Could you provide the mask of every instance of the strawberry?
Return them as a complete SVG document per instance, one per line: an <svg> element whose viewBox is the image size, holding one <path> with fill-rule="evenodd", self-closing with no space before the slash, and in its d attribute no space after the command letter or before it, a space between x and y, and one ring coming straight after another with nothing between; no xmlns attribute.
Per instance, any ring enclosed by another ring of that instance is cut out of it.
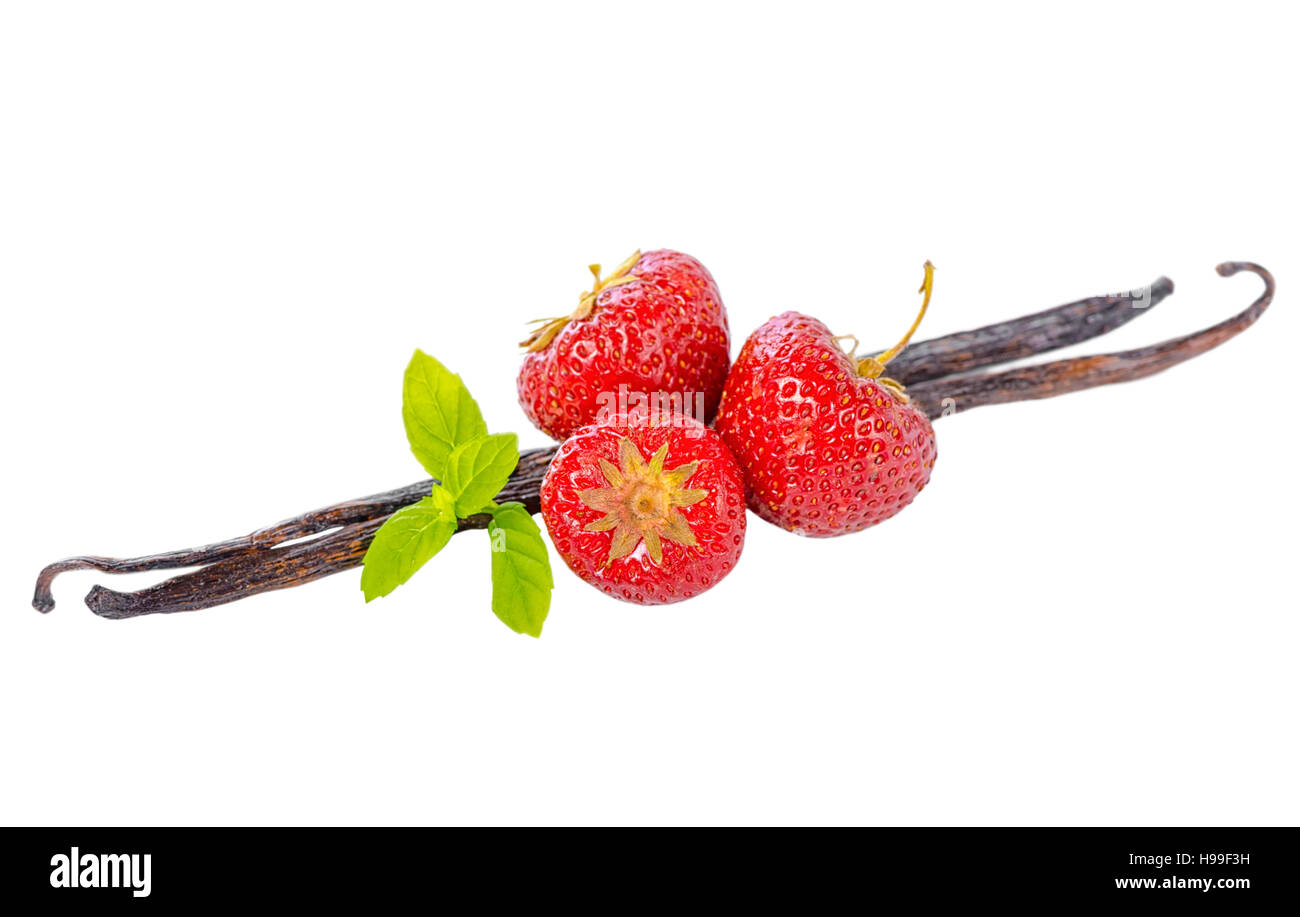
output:
<svg viewBox="0 0 1300 917"><path fill-rule="evenodd" d="M540 430L561 441L580 427L629 408L619 404L619 392L657 397L659 393L670 393L707 423L715 414L729 363L729 334L725 310L716 285L706 268L693 257L666 249L634 254L603 278L598 264L589 267L597 279L593 289L581 295L578 307L567 317L547 320L521 344L527 351L518 378L518 397L527 416Z"/></svg>
<svg viewBox="0 0 1300 917"><path fill-rule="evenodd" d="M835 337L821 321L796 312L786 312L766 322L747 339L728 376L715 426L745 472L748 505L763 519L803 535L825 537L856 532L888 519L907 506L929 481L936 454L933 428L924 413L910 402L901 384L882 376L886 363L903 349L923 317L932 293L933 266L926 262L921 313L899 345L876 357L857 358L837 345L850 336Z"/></svg>
<svg viewBox="0 0 1300 917"><path fill-rule="evenodd" d="M577 576L613 597L640 604L665 604L685 600L708 590L731 571L742 551L746 523L743 480L739 466L716 433L682 414L665 421L635 411L632 415L620 414L580 429L560 446L540 486L541 512L555 548Z"/></svg>

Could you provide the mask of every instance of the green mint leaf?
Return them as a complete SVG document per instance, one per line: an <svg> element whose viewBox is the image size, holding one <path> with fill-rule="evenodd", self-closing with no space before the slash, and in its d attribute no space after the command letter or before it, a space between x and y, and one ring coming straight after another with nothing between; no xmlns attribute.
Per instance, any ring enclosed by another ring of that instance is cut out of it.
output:
<svg viewBox="0 0 1300 917"><path fill-rule="evenodd" d="M403 420L411 449L424 468L435 478L442 479L448 457L456 446L487 435L487 428L479 408L460 378L434 358L417 349L406 369L403 386Z"/></svg>
<svg viewBox="0 0 1300 917"><path fill-rule="evenodd" d="M434 486L432 495L395 513L378 529L364 558L361 585L366 602L388 594L406 581L445 546L457 529L457 520L451 495L443 487Z"/></svg>
<svg viewBox="0 0 1300 917"><path fill-rule="evenodd" d="M509 502L495 508L489 527L492 551L491 568L493 589L492 610L508 627L517 632L539 637L549 609L553 582L547 548L536 523L521 503Z"/></svg>
<svg viewBox="0 0 1300 917"><path fill-rule="evenodd" d="M455 499L455 513L462 518L490 509L491 503L505 485L519 460L516 435L511 433L491 435L459 445L451 452L446 463L443 485Z"/></svg>

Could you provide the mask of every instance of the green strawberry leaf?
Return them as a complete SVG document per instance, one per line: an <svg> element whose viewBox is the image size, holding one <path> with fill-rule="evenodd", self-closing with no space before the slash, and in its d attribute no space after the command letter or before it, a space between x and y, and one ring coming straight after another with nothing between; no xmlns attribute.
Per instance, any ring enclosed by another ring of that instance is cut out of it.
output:
<svg viewBox="0 0 1300 917"><path fill-rule="evenodd" d="M547 549L537 524L522 503L509 502L495 508L489 527L492 549L491 570L493 588L492 610L508 627L517 632L539 637L549 610L553 581Z"/></svg>
<svg viewBox="0 0 1300 917"><path fill-rule="evenodd" d="M434 486L431 496L396 512L378 529L364 558L361 586L367 602L390 593L405 582L444 547L456 531L458 523L451 494L439 486Z"/></svg>
<svg viewBox="0 0 1300 917"><path fill-rule="evenodd" d="M491 508L490 504L505 485L519 460L516 434L494 434L459 445L451 452L446 463L443 485L454 497L456 514L462 519Z"/></svg>
<svg viewBox="0 0 1300 917"><path fill-rule="evenodd" d="M435 478L442 479L449 455L456 446L487 435L487 428L479 408L460 378L434 358L417 349L406 369L403 385L403 420L411 450L426 470Z"/></svg>

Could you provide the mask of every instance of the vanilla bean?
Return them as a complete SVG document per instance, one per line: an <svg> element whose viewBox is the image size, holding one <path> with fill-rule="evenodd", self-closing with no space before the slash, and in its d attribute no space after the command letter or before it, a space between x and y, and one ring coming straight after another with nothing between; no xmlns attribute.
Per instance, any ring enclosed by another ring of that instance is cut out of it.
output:
<svg viewBox="0 0 1300 917"><path fill-rule="evenodd" d="M256 531L250 535L193 549L125 559L75 557L49 565L39 575L33 605L43 613L53 609L52 582L60 572L88 569L109 573L129 573L200 566L200 569L135 592L120 592L95 585L86 597L86 604L99 615L116 618L210 607L263 592L307 582L360 564L374 532L392 513L429 495L435 480L430 478L401 488L319 509ZM524 450L514 473L496 502L519 501L532 513L539 512L539 485L556 447ZM461 520L458 530L487 528L488 516L480 515ZM312 535L317 537L285 544Z"/></svg>
<svg viewBox="0 0 1300 917"><path fill-rule="evenodd" d="M910 345L889 363L889 375L908 386L946 376L1021 359L1076 344L1111 331L1145 313L1172 293L1175 286L1170 279L1162 276L1147 287L1115 295L1091 297L1011 320Z"/></svg>
<svg viewBox="0 0 1300 917"><path fill-rule="evenodd" d="M1128 353L1045 364L1039 377L1017 369L1002 373L954 375L1040 353L1096 337L1140 315L1172 292L1172 282L1163 277L1146 289L1121 296L1093 297L1010 321L914 344L890 364L890 373L908 385L913 398L935 418L983 404L1044 397L1149 374L1205 351L1250 325L1272 298L1273 280L1257 265L1234 263L1218 268L1226 276L1239 270L1252 270L1266 279L1266 294L1242 314L1201 333ZM135 592L120 592L96 585L85 598L88 606L101 617L118 618L210 608L263 592L302 584L360 565L375 531L392 512L425 496L435 481L430 478L402 488L320 509L237 538L195 549L127 559L80 557L54 563L40 573L33 605L43 612L53 608L52 581L61 572L84 569L121 573L200 566L195 570ZM532 513L539 510L538 486L556 448L525 451L517 470L497 500L521 500ZM486 516L461 521L460 530L486 527ZM1089 370L1081 361L1112 361ZM1052 372L1054 366L1075 368Z"/></svg>
<svg viewBox="0 0 1300 917"><path fill-rule="evenodd" d="M248 535L200 547L147 556L121 559L87 556L69 558L47 566L38 577L34 605L38 610L47 611L54 607L50 589L54 577L63 572L91 569L107 573L121 574L193 567L257 553L293 539L314 535L330 529L387 516L404 506L417 501L430 492L434 480L427 479L396 490L315 510L256 531Z"/></svg>
<svg viewBox="0 0 1300 917"><path fill-rule="evenodd" d="M1141 379L1202 354L1239 334L1255 322L1272 301L1275 290L1274 277L1261 266L1247 262L1227 262L1217 266L1216 271L1225 278L1242 271L1255 273L1264 280L1265 291L1243 311L1209 328L1147 347L1121 352L1072 358L996 372L948 376L909 386L908 394L933 419L981 406L1053 397L1093 387Z"/></svg>
<svg viewBox="0 0 1300 917"><path fill-rule="evenodd" d="M276 589L303 584L360 564L375 532L386 520L379 518L349 525L309 541L286 546L282 549L257 549L223 559L191 572L134 592L121 592L95 584L85 598L88 608L104 618L119 619L157 613L171 613L204 609Z"/></svg>

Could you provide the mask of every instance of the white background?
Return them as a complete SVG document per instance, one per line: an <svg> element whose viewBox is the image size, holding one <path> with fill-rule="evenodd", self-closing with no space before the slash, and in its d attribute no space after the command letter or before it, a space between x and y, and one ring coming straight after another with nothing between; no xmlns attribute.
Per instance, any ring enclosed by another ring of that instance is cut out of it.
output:
<svg viewBox="0 0 1300 917"><path fill-rule="evenodd" d="M743 823L1248 824L1297 822L1294 351L1299 338L1294 23L1284 6L1041 7L700 4L227 4L6 4L0 16L0 263L5 437L0 652L0 819L7 823ZM489 612L487 536L465 534L395 596L364 606L356 572L204 612L121 622L96 619L79 600L100 575L65 576L48 617L29 607L35 572L61 555L149 553L236 535L307 509L420 479L400 425L400 372L417 345L462 373L493 427L542 446L515 403L516 346L527 319L566 313L589 281L584 265L663 245L698 255L720 281L734 344L773 313L795 307L883 348L911 322L923 260L939 266L925 338L1172 275L1178 293L1140 321L1074 352L1135 347L1211 324L1244 307L1261 289L1256 277L1217 278L1219 260L1256 259L1277 273L1283 293L1257 327L1212 353L1150 380L1036 403L982 409L937 423L939 456L931 485L910 509L878 529L832 541L797 539L754 518L739 569L705 597L667 608L638 608L605 598L560 567L551 615L540 642L508 632Z"/></svg>

